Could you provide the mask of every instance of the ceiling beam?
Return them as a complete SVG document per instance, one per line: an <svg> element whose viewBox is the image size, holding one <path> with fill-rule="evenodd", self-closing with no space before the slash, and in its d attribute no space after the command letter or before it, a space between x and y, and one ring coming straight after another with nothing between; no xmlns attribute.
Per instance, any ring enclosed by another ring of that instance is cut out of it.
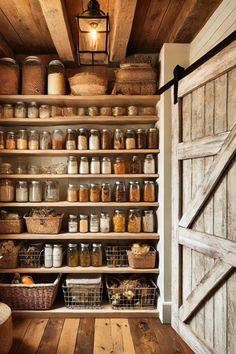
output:
<svg viewBox="0 0 236 354"><path fill-rule="evenodd" d="M126 56L126 52L129 39L132 27L136 6L138 0L125 0L127 1L119 0L112 0L109 4L110 25L111 29L110 38L110 62L119 62L123 60Z"/></svg>
<svg viewBox="0 0 236 354"><path fill-rule="evenodd" d="M0 34L0 52L3 53L4 56L14 58L14 54L12 50L6 41L4 37Z"/></svg>
<svg viewBox="0 0 236 354"><path fill-rule="evenodd" d="M64 0L39 0L40 5L52 39L58 54L61 60L66 61L75 61L75 50L70 29L66 11L65 7Z"/></svg>

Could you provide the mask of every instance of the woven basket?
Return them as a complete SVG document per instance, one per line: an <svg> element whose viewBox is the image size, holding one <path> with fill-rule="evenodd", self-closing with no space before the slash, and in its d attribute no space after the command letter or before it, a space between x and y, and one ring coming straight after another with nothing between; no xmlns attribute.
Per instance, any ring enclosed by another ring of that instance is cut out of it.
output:
<svg viewBox="0 0 236 354"><path fill-rule="evenodd" d="M133 95L152 95L156 94L157 86L157 85L156 81L152 80L144 80L142 81L116 81L113 89L112 94Z"/></svg>
<svg viewBox="0 0 236 354"><path fill-rule="evenodd" d="M145 269L150 268L155 268L156 256L157 252L153 249L155 248L151 248L151 250L145 255L137 255L132 253L132 251L127 251L128 258L129 264L130 267L133 268Z"/></svg>
<svg viewBox="0 0 236 354"><path fill-rule="evenodd" d="M15 245L14 250L15 248L15 252L7 253L3 254L2 255L0 250L0 254L0 268L6 269L4 268L9 268L14 269L12 268L17 268L18 264L18 257L20 249L21 249L22 243L17 244L19 245Z"/></svg>
<svg viewBox="0 0 236 354"><path fill-rule="evenodd" d="M15 234L22 233L24 229L24 220L22 219L18 219L20 220L0 220L0 234L5 234L10 233Z"/></svg>
<svg viewBox="0 0 236 354"><path fill-rule="evenodd" d="M55 280L55 275L47 274L39 276L39 280L44 281L45 283L29 285L19 284L0 284L0 301L4 302L13 309L18 310L47 310L51 308L54 302L57 292L60 280L60 273ZM34 274L35 281L38 275Z"/></svg>
<svg viewBox="0 0 236 354"><path fill-rule="evenodd" d="M28 233L37 234L56 234L60 233L62 223L63 215L61 215L52 217L51 216L43 218L37 217L30 217L24 216L26 223Z"/></svg>

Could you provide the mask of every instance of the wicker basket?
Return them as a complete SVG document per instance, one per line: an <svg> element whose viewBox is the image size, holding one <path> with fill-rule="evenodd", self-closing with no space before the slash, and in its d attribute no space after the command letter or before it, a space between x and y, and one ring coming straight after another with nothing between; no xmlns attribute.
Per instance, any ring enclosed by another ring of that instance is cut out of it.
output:
<svg viewBox="0 0 236 354"><path fill-rule="evenodd" d="M24 228L24 220L22 219L18 219L20 220L0 220L0 234L5 234L9 233L12 234L18 234L23 232Z"/></svg>
<svg viewBox="0 0 236 354"><path fill-rule="evenodd" d="M17 245L15 244L14 248L14 252L1 253L1 247L0 250L0 268L6 269L4 268L10 268L12 269L17 268L18 264L18 257L20 249L22 245L22 243L18 243ZM8 241L3 241L6 242ZM2 241L1 244L3 243Z"/></svg>
<svg viewBox="0 0 236 354"><path fill-rule="evenodd" d="M112 93L118 95L118 94L127 95L152 95L156 94L157 86L157 85L156 81L152 80L145 80L141 81L116 81Z"/></svg>
<svg viewBox="0 0 236 354"><path fill-rule="evenodd" d="M33 279L43 283L32 284L34 285L12 284L0 283L0 300L8 305L13 309L18 310L47 310L51 308L54 302L57 292L59 284L60 278L60 273L58 276L49 274L39 275L34 274Z"/></svg>
<svg viewBox="0 0 236 354"><path fill-rule="evenodd" d="M153 246L147 255L137 255L132 253L132 251L127 251L129 266L132 268L146 269L149 268L155 268L156 258L156 254L158 253L154 250Z"/></svg>
<svg viewBox="0 0 236 354"><path fill-rule="evenodd" d="M26 223L28 233L37 234L56 234L60 233L62 223L63 215L59 215L53 217L51 216L43 218L37 217L32 217L24 216Z"/></svg>

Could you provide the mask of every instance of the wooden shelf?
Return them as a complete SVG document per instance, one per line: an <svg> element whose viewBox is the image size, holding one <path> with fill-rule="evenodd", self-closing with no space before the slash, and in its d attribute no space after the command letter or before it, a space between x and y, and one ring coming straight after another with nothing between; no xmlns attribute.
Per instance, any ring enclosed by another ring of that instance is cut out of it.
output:
<svg viewBox="0 0 236 354"><path fill-rule="evenodd" d="M0 202L0 207L131 207L129 208L136 207L158 207L160 203L154 202L96 202L98 203L92 202L73 202L62 201L58 202L40 202L36 203L30 202L19 203L15 202Z"/></svg>
<svg viewBox="0 0 236 354"><path fill-rule="evenodd" d="M112 149L114 150L0 150L0 156L23 155L28 156L81 156L92 155L90 156L100 155L104 156L105 155L121 155L119 154L126 155L149 154L157 154L161 151L158 149L144 149L122 150L116 150Z"/></svg>
<svg viewBox="0 0 236 354"><path fill-rule="evenodd" d="M39 174L35 175L31 174L14 174L12 175L1 175L0 174L1 178L14 179L89 179L116 179L116 180L121 179L148 178L146 179L155 178L159 178L159 174L117 174L65 174Z"/></svg>

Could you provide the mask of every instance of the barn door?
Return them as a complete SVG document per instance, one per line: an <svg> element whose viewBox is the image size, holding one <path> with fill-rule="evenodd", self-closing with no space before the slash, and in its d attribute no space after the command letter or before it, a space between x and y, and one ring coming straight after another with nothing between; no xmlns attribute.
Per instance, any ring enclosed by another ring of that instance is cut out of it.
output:
<svg viewBox="0 0 236 354"><path fill-rule="evenodd" d="M236 42L229 46L180 82L179 89L179 103L173 107L173 263L173 290L172 294L173 306L172 324L177 331L192 348L195 353L203 353L236 354L236 190Z"/></svg>

